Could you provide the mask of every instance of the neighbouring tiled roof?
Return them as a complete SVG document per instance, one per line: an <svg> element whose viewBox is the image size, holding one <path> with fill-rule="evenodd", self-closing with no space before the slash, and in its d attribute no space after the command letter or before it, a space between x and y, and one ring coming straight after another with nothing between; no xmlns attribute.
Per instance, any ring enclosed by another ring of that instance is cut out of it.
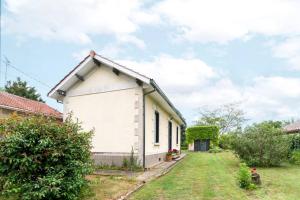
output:
<svg viewBox="0 0 300 200"><path fill-rule="evenodd" d="M288 125L284 127L284 130L289 133L291 133L300 132L300 120L296 122Z"/></svg>
<svg viewBox="0 0 300 200"><path fill-rule="evenodd" d="M3 107L7 109L14 110L27 113L32 113L41 114L58 118L62 118L62 113L61 113L53 108L44 103L37 101L32 100L5 92L0 92L0 107Z"/></svg>

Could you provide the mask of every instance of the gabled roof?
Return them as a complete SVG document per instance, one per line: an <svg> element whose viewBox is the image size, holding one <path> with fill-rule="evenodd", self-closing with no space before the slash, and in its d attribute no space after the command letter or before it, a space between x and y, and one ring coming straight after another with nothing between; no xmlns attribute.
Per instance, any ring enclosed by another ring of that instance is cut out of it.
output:
<svg viewBox="0 0 300 200"><path fill-rule="evenodd" d="M93 50L89 53L91 54L86 57L74 68L59 82L52 88L48 94L49 97L59 100L61 99L61 92L65 93L69 89L82 77L83 77L93 69L95 65L99 65L99 66L103 64L113 69L121 72L137 80L154 89L167 104L174 112L180 119L184 124L186 124L185 120L180 113L171 102L163 92L158 86L153 79L150 78L135 71L117 63L109 59L97 54Z"/></svg>
<svg viewBox="0 0 300 200"><path fill-rule="evenodd" d="M288 125L284 127L284 131L286 131L288 133L300 133L300 120L296 122Z"/></svg>
<svg viewBox="0 0 300 200"><path fill-rule="evenodd" d="M30 113L41 114L54 117L57 118L62 118L62 113L61 113L53 108L44 103L37 101L32 100L5 92L0 92L0 108L4 108L10 110L22 112L26 113Z"/></svg>

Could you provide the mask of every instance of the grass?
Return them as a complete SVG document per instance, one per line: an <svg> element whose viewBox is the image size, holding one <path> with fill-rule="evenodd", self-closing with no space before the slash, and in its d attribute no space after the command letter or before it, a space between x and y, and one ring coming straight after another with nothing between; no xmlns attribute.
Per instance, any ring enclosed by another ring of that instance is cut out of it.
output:
<svg viewBox="0 0 300 200"><path fill-rule="evenodd" d="M232 153L228 152L214 154L210 153L188 153L187 157L170 171L168 174L148 183L131 197L131 200L213 200L300 200L300 166L292 165L286 165L282 167L274 168L258 168L258 173L260 173L262 180L262 186L253 191L247 191L239 188L236 180L236 176L239 166L239 162ZM136 180L121 176L108 176L92 175L88 177L91 183L91 188L84 191L84 195L83 200L102 200L115 199L123 195L137 184ZM8 199L0 195L0 200L15 200L12 198Z"/></svg>
<svg viewBox="0 0 300 200"><path fill-rule="evenodd" d="M180 163L170 172L166 175L147 184L140 190L132 196L131 200L166 200L170 199L174 200L178 199L191 200L238 200L242 199L257 200L296 200L300 198L300 166L287 165L283 167L275 168L258 168L258 173L260 173L263 183L261 187L253 191L248 191L240 189L236 181L236 174L238 170L239 161L235 158L233 154L229 152L224 152L216 154L202 153L189 153L185 159Z"/></svg>
<svg viewBox="0 0 300 200"><path fill-rule="evenodd" d="M105 176L93 175L88 177L88 178L91 182L91 190L88 190L89 194L87 196L85 193L85 197L84 200L106 200L115 199L127 193L127 191L136 185L138 183L133 179L131 179L124 176Z"/></svg>
<svg viewBox="0 0 300 200"><path fill-rule="evenodd" d="M91 181L90 182L90 189L86 188L83 192L82 196L81 197L82 200L108 200L115 199L127 193L128 190L134 187L137 183L134 179L131 179L124 176L105 176L95 175L91 175L86 178ZM12 198L8 198L0 195L0 200L14 200L17 198L10 197Z"/></svg>

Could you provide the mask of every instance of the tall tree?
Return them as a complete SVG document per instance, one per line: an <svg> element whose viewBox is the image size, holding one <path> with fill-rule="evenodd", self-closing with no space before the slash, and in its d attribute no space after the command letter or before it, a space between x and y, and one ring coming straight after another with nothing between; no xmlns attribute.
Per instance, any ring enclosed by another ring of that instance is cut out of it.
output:
<svg viewBox="0 0 300 200"><path fill-rule="evenodd" d="M28 86L27 82L25 81L23 81L18 77L16 81L7 81L6 85L5 86L5 91L12 94L30 99L42 102L44 102L44 101L41 97L41 96L36 90L34 87Z"/></svg>
<svg viewBox="0 0 300 200"><path fill-rule="evenodd" d="M221 134L229 132L234 131L241 128L243 123L247 120L245 117L245 112L241 109L240 108L240 103L228 103L230 104L225 104L218 107L219 108L211 109L201 109L200 113L200 117L196 122L197 125L215 125L219 127L220 131Z"/></svg>

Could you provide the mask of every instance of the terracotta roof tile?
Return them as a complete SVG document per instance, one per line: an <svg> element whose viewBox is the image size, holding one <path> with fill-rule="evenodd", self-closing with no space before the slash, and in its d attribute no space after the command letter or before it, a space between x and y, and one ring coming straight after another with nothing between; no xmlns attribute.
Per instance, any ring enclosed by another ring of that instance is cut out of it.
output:
<svg viewBox="0 0 300 200"><path fill-rule="evenodd" d="M32 100L5 92L0 92L0 107L5 107L8 109L17 110L22 111L28 113L38 113L43 114L48 116L52 116L58 118L62 118L62 113L61 113L53 108L44 103L37 101Z"/></svg>
<svg viewBox="0 0 300 200"><path fill-rule="evenodd" d="M284 130L289 133L298 132L300 132L300 121L297 121L297 122L290 124L284 127Z"/></svg>

